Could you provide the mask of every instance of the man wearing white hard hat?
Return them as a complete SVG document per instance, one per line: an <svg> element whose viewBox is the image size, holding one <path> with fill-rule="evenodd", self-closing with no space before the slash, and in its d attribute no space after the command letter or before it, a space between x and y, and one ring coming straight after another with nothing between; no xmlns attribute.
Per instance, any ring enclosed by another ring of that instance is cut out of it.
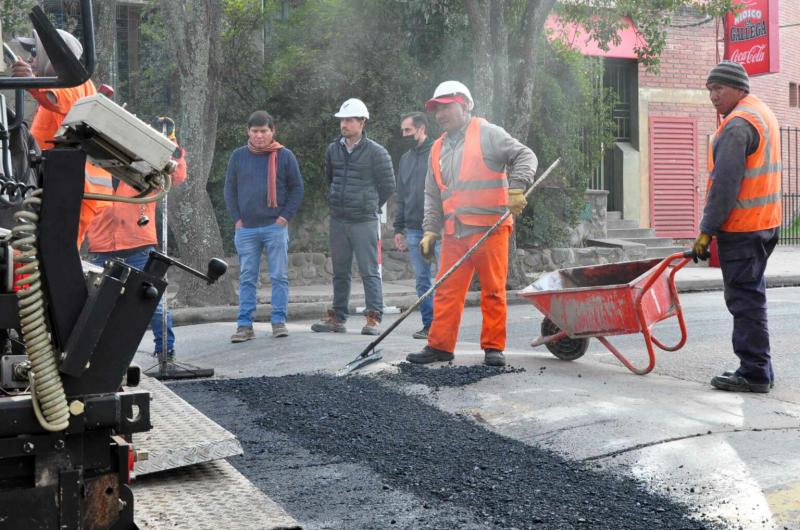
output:
<svg viewBox="0 0 800 530"><path fill-rule="evenodd" d="M43 151L54 147L52 141L63 120L76 101L98 93L91 79L78 86L69 88L28 89L28 91L39 105L33 119L30 131ZM12 77L32 77L55 76L56 73L37 33L33 31L33 37L20 37L16 39L30 55L28 61L20 59L12 67ZM84 192L111 195L113 191L111 175L104 170L87 162L84 184ZM103 209L109 207L110 202L84 199L81 205L77 245L81 245L92 219ZM72 53L79 59L84 51L79 40L66 31L59 29L58 34Z"/></svg>
<svg viewBox="0 0 800 530"><path fill-rule="evenodd" d="M507 210L518 216L526 205L524 190L532 182L537 166L537 158L532 151L501 128L471 114L474 104L469 88L457 81L445 81L437 87L432 98L426 104L426 110L432 112L445 133L433 143L426 182L423 227L424 234L420 244L422 255L433 257L435 241L442 238L439 274L446 272L463 256ZM481 287L482 326L480 344L485 353L484 363L491 366L505 365L506 319L506 284L508 269L508 246L514 218L510 216L435 292L433 321L428 336L428 343L420 352L407 355L407 361L420 364L452 360L468 287L474 272L478 274Z"/></svg>
<svg viewBox="0 0 800 530"><path fill-rule="evenodd" d="M329 145L325 156L324 171L329 188L328 200L330 212L329 239L333 273L333 308L328 310L326 316L312 326L314 332L346 332L345 323L349 315L352 261L355 256L365 293L366 322L361 331L365 335L378 335L383 312L382 284L378 264L379 212L395 189L395 179L390 156L384 147L368 138L364 130L369 114L367 107L361 100L353 98L345 101L335 115L340 121L340 137Z"/></svg>

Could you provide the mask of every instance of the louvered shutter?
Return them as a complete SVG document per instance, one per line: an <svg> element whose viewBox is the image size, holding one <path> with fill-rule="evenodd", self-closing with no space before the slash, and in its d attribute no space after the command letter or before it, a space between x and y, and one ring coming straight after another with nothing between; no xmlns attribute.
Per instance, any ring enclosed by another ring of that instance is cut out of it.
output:
<svg viewBox="0 0 800 530"><path fill-rule="evenodd" d="M698 220L698 202L696 186L698 154L697 137L697 123L695 119L682 117L651 116L649 122L650 170L650 214L651 226L659 237L686 238L694 238Z"/></svg>

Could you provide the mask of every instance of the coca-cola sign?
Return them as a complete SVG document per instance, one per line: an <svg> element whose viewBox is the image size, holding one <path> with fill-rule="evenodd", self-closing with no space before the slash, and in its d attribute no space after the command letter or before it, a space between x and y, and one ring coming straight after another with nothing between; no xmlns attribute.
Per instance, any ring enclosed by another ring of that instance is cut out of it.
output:
<svg viewBox="0 0 800 530"><path fill-rule="evenodd" d="M738 9L725 17L725 59L741 63L750 76L778 72L780 64L778 20L779 16L778 0L740 0Z"/></svg>

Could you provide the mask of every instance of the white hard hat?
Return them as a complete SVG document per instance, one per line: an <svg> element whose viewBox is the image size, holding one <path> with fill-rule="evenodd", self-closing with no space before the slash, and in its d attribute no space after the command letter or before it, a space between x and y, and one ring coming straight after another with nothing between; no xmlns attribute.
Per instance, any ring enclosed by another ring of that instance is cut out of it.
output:
<svg viewBox="0 0 800 530"><path fill-rule="evenodd" d="M356 98L350 98L341 105L339 112L333 115L338 118L346 118L353 117L369 119L369 113L365 104L360 100Z"/></svg>
<svg viewBox="0 0 800 530"><path fill-rule="evenodd" d="M459 95L465 98L467 105L467 109L471 111L474 107L474 103L469 89L462 83L458 81L451 80L440 83L435 90L432 98L426 102L426 110L432 111L437 103L451 103L458 100L453 98Z"/></svg>

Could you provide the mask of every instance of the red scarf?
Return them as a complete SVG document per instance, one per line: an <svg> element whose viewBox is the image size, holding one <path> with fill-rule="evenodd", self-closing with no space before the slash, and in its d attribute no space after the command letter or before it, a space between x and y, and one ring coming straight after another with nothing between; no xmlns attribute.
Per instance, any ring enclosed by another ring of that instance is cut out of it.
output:
<svg viewBox="0 0 800 530"><path fill-rule="evenodd" d="M277 152L284 147L283 145L273 139L271 144L264 148L256 148L248 139L248 148L249 152L256 155L269 153L267 182L268 180L268 187L267 202L269 207L274 208L278 208L277 197L277 186L276 182L277 174Z"/></svg>

